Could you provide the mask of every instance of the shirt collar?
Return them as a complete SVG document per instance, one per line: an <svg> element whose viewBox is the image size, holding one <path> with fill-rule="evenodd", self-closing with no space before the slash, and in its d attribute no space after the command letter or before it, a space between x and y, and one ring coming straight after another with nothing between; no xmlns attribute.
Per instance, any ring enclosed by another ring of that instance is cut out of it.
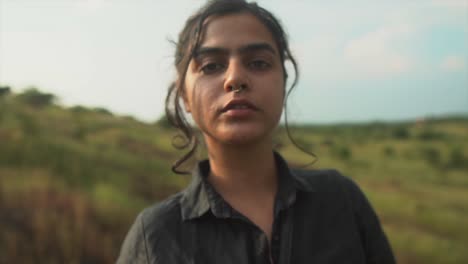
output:
<svg viewBox="0 0 468 264"><path fill-rule="evenodd" d="M207 180L210 169L208 160L204 160L199 162L193 171L192 175L193 179L189 186L184 190L181 201L182 220L187 220L201 217L211 209L212 214L219 218L228 218L232 216L233 212L232 208L222 197ZM288 166L285 160L275 151L275 160L278 172L279 182L279 189L276 197L275 210L275 215L280 211L289 207L295 202L297 190L309 192L313 191L313 187L300 177L297 176Z"/></svg>

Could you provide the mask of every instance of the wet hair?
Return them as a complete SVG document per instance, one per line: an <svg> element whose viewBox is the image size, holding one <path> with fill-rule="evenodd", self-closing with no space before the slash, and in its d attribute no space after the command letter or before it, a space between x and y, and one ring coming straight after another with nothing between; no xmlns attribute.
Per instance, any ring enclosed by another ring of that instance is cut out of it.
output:
<svg viewBox="0 0 468 264"><path fill-rule="evenodd" d="M287 36L282 26L277 18L269 11L259 6L254 2L250 3L244 0L210 0L187 20L183 29L180 33L178 38L178 42L175 42L176 47L174 63L177 71L177 79L169 85L168 91L165 102L165 107L166 117L171 125L180 130L182 134L176 135L173 139L173 143L174 147L181 150L188 149L188 151L172 165L172 171L178 174L185 174L189 172L180 170L181 165L192 157L195 153L199 144L199 140L194 129L191 127L184 114L182 99L186 96L185 91L184 84L189 64L201 44L201 39L206 20L210 17L241 13L248 13L253 15L262 23L263 23L272 35L278 49L284 75L285 89L288 75L285 65L286 61L290 61L293 67L295 73L293 82L288 90L284 101L285 113L285 124L287 133L292 142L302 150L309 153L298 146L290 134L287 118L287 98L296 84L299 76L298 66L289 48Z"/></svg>

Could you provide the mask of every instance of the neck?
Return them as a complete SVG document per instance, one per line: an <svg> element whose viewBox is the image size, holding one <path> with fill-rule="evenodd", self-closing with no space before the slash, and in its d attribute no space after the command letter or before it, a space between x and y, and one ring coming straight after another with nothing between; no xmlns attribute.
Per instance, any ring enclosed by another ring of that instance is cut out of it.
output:
<svg viewBox="0 0 468 264"><path fill-rule="evenodd" d="M216 144L207 140L207 144L211 170L209 180L214 186L218 190L226 194L251 196L256 195L275 195L277 187L277 176L274 155L271 142L265 142L247 146L222 145Z"/></svg>

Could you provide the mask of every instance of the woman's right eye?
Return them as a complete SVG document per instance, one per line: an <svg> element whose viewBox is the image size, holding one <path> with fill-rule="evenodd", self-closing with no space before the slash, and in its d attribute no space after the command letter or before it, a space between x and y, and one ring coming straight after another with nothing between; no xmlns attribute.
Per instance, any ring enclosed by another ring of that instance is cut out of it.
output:
<svg viewBox="0 0 468 264"><path fill-rule="evenodd" d="M222 64L218 63L207 63L201 67L201 71L205 74L212 74L217 72L223 69L225 67Z"/></svg>

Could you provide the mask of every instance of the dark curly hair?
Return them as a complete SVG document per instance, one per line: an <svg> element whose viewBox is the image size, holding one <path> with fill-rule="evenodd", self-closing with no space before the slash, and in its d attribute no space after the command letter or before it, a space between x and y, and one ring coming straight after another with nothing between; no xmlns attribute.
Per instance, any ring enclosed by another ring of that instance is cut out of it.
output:
<svg viewBox="0 0 468 264"><path fill-rule="evenodd" d="M272 35L278 48L285 79L285 86L288 75L285 65L285 61L290 61L294 69L294 80L286 94L286 100L289 95L296 84L299 76L298 66L289 48L287 36L279 20L269 11L259 6L254 2L250 3L244 0L210 0L187 20L183 29L180 33L176 44L175 59L175 65L177 72L177 79L169 85L168 91L165 102L165 107L166 117L171 125L180 130L181 133L173 138L173 145L178 149L189 149L186 153L172 165L172 171L178 174L184 174L189 173L179 169L181 165L194 155L199 144L199 140L194 130L185 117L181 99L185 96L184 84L189 64L200 44L204 23L209 16L219 16L240 13L248 13L253 15L266 26ZM309 153L298 146L290 134L287 119L287 111L285 111L285 120L287 133L292 142L302 150ZM287 108L287 99L284 103L285 110Z"/></svg>

